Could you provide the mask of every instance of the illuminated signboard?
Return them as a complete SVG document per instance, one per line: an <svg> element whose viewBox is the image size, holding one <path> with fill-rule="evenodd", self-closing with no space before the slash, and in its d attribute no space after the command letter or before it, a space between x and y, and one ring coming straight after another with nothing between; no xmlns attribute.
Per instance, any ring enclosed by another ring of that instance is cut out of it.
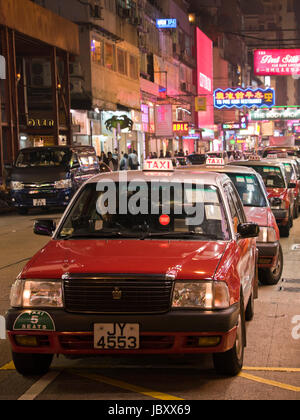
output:
<svg viewBox="0 0 300 420"><path fill-rule="evenodd" d="M240 123L224 123L226 124L222 124L222 129L225 130L240 130L242 128Z"/></svg>
<svg viewBox="0 0 300 420"><path fill-rule="evenodd" d="M29 120L28 118L27 125L28 127L41 128L50 127L54 127L54 120L50 119L36 119L30 118Z"/></svg>
<svg viewBox="0 0 300 420"><path fill-rule="evenodd" d="M189 125L188 123L174 122L173 125L173 131L176 132L188 132L189 130Z"/></svg>
<svg viewBox="0 0 300 420"><path fill-rule="evenodd" d="M212 128L214 124L213 90L213 41L209 38L197 27L195 30L196 43L197 65L195 79L197 82L197 89L196 93L199 98L205 98L205 102L201 104L198 99L198 103L196 106L196 110L198 110L196 123L198 128ZM198 104L200 105L200 109L198 108Z"/></svg>
<svg viewBox="0 0 300 420"><path fill-rule="evenodd" d="M300 109L296 108L292 108L282 109L275 108L273 109L261 109L256 111L252 111L250 112L250 116L252 121L273 120L296 120L300 119Z"/></svg>
<svg viewBox="0 0 300 420"><path fill-rule="evenodd" d="M275 75L279 76L298 75L300 74L300 49L272 49L270 50L258 50L254 51L254 71L256 75L269 76Z"/></svg>
<svg viewBox="0 0 300 420"><path fill-rule="evenodd" d="M259 88L255 89L249 88L244 89L240 88L234 89L229 88L224 90L222 89L218 89L214 91L214 107L219 109L224 108L233 108L235 107L240 108L245 107L249 108L254 107L271 107L275 105L275 93L274 89L270 88L264 89Z"/></svg>
<svg viewBox="0 0 300 420"><path fill-rule="evenodd" d="M156 27L159 29L170 29L177 28L177 19L156 19Z"/></svg>

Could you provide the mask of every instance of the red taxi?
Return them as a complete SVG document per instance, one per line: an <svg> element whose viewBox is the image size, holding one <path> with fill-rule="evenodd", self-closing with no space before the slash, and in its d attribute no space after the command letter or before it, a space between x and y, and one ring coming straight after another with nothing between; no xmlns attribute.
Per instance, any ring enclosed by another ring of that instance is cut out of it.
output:
<svg viewBox="0 0 300 420"><path fill-rule="evenodd" d="M282 159L279 158L280 161L284 166L286 173L286 175L287 181L290 187L295 187L290 189L294 190L293 191L294 201L294 213L293 215L295 219L297 219L299 215L300 195L300 183L298 167L296 160L287 158L288 159Z"/></svg>
<svg viewBox="0 0 300 420"><path fill-rule="evenodd" d="M260 282L265 285L272 285L277 284L281 277L283 269L283 254L280 242L280 233L273 213L270 206L262 177L253 169L241 166L225 165L223 159L208 159L206 165L195 167L193 173L199 172L199 175L205 171L214 171L225 174L230 178L237 190L244 206L244 210L248 221L258 224L260 228L260 233L257 242L257 246L259 254L258 262L259 276Z"/></svg>
<svg viewBox="0 0 300 420"><path fill-rule="evenodd" d="M288 237L293 224L294 206L294 194L293 189L295 188L295 184L291 183L289 184L286 177L286 172L283 164L275 159L271 159L267 160L258 158L257 160L251 160L235 162L231 162L230 165L234 165L251 167L262 176L267 192L270 204L280 231L281 236Z"/></svg>
<svg viewBox="0 0 300 420"><path fill-rule="evenodd" d="M256 239L260 229L255 223L247 223L242 203L231 180L224 174L204 173L199 177L188 171L180 173L172 171L170 162L151 160L145 166L146 170L98 175L89 181L77 192L56 229L52 220L42 220L35 223L34 233L53 236L50 241L25 267L11 289L11 307L6 315L6 325L12 349L13 361L18 372L24 375L45 373L49 368L54 354L75 357L86 355L187 354L212 353L216 371L228 375L236 375L242 367L246 336L245 321L253 317L253 299L256 282Z"/></svg>

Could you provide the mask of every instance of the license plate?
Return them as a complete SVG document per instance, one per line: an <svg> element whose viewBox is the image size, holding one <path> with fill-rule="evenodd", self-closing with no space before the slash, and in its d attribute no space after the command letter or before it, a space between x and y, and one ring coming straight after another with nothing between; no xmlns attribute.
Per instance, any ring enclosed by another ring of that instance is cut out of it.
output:
<svg viewBox="0 0 300 420"><path fill-rule="evenodd" d="M46 206L46 199L33 199L33 206L39 207L40 206Z"/></svg>
<svg viewBox="0 0 300 420"><path fill-rule="evenodd" d="M139 324L119 323L110 323L108 324L94 324L94 349L108 349L112 350L117 349L117 350L128 349L139 349Z"/></svg>

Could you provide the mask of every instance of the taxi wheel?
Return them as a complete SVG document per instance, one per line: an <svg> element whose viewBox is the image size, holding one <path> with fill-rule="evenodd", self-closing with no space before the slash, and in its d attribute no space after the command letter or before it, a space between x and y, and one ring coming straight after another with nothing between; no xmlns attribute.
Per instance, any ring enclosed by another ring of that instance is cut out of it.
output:
<svg viewBox="0 0 300 420"><path fill-rule="evenodd" d="M48 371L52 362L53 356L52 354L28 354L18 353L12 352L12 358L17 371L23 376L40 375L46 374Z"/></svg>
<svg viewBox="0 0 300 420"><path fill-rule="evenodd" d="M246 338L245 315L243 297L241 292L240 303L240 310L238 318L236 337L235 343L232 349L222 353L214 353L213 356L214 367L218 374L229 376L235 376L241 371L243 364L244 354L244 350L246 343Z"/></svg>
<svg viewBox="0 0 300 420"><path fill-rule="evenodd" d="M281 245L280 244L279 251L278 260L275 269L260 269L260 273L259 278L260 282L264 285L274 285L278 283L281 277L283 269L283 254Z"/></svg>

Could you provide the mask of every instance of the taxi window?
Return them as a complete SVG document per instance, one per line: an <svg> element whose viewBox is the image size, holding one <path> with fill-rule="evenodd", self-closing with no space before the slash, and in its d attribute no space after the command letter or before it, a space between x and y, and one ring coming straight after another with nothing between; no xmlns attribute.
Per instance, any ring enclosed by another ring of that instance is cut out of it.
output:
<svg viewBox="0 0 300 420"><path fill-rule="evenodd" d="M244 206L259 207L267 207L268 205L264 194L261 186L255 174L245 174L227 173L237 190Z"/></svg>
<svg viewBox="0 0 300 420"><path fill-rule="evenodd" d="M293 169L292 164L288 163L284 163L285 170L286 174L287 181L288 183L290 182L293 175Z"/></svg>
<svg viewBox="0 0 300 420"><path fill-rule="evenodd" d="M281 171L280 167L266 165L262 166L256 165L258 166L253 166L253 170L254 169L262 176L264 183L267 188L284 188L286 187L285 182L285 180L282 172Z"/></svg>
<svg viewBox="0 0 300 420"><path fill-rule="evenodd" d="M149 183L145 182L139 187L126 183L112 183L111 190L115 194L116 202L111 201L109 194L110 186L102 191L102 183L86 185L77 199L69 213L59 233L60 238L80 236L145 239L165 237L170 239L207 240L230 240L230 235L223 205L218 188L213 185L185 185L181 183L173 184L162 182Z"/></svg>
<svg viewBox="0 0 300 420"><path fill-rule="evenodd" d="M231 216L233 224L235 234L237 234L237 229L239 224L245 222L245 218L243 209L241 206L239 198L236 192L232 186L231 184L227 184L224 189L228 202L230 209Z"/></svg>

